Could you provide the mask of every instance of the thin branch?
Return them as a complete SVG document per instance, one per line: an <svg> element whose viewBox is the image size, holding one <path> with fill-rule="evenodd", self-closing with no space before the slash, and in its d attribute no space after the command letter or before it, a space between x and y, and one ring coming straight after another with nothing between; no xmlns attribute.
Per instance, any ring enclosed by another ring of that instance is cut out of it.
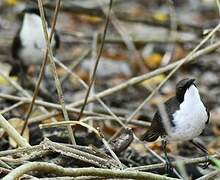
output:
<svg viewBox="0 0 220 180"><path fill-rule="evenodd" d="M138 51L132 40L131 36L130 35L127 31L127 29L123 26L121 22L115 15L114 11L112 11L111 22L114 27L120 35L128 50L129 50L128 52L129 56L128 56L130 67L130 69L134 71L135 70L133 64L135 63L137 64L139 69L141 72L145 72L146 68L144 65L144 60ZM106 14L105 9L105 8L101 6L103 13ZM102 1L100 0L99 0L100 6Z"/></svg>
<svg viewBox="0 0 220 180"><path fill-rule="evenodd" d="M17 82L13 81L12 82L12 78L11 80L10 77L6 75L0 70L0 74L5 80L9 82L9 84L11 84L14 88L20 92L25 96L27 97L31 97L31 95L24 89L22 89L24 88L20 86Z"/></svg>
<svg viewBox="0 0 220 180"><path fill-rule="evenodd" d="M157 180L173 180L177 178L172 178L164 176L146 172L130 171L125 171L115 170L96 168L64 168L60 166L51 163L39 162L29 162L13 170L7 175L2 179L5 180L13 180L18 178L22 176L22 175L31 171L37 171L51 173L63 176L79 177L80 176L97 176L105 178L123 178L130 179Z"/></svg>
<svg viewBox="0 0 220 180"><path fill-rule="evenodd" d="M125 165L123 165L115 153L111 148L109 144L104 138L104 137L101 139L105 147L109 152L111 155L116 161L122 170L123 168L124 170Z"/></svg>
<svg viewBox="0 0 220 180"><path fill-rule="evenodd" d="M24 104L24 102L22 101L20 101L16 103L9 107L7 107L0 111L0 114L3 114L12 110Z"/></svg>
<svg viewBox="0 0 220 180"><path fill-rule="evenodd" d="M84 111L84 115L90 116L92 117L88 117L92 120L99 121L114 120L118 122L115 117L112 117L105 114L97 113L88 111ZM56 116L60 114L60 112L49 112L49 113L35 117L31 118L29 121L30 123L44 121L42 120L47 119ZM21 101L25 103L31 103L31 98L21 97L4 94L0 93L0 98L8 99L10 100L17 101ZM35 103L35 105L44 106L48 108L54 108L52 109L62 110L62 109L61 105L44 101L40 100L36 100ZM130 121L130 125L131 124L142 127L149 127L150 123L142 121L138 121L135 119L134 119ZM75 113L79 113L80 111L80 110L75 108L67 107L67 111L70 112ZM126 122L126 119L122 117L117 117L118 119L124 123ZM82 119L82 121L87 121L87 119ZM120 122L119 124L121 124Z"/></svg>
<svg viewBox="0 0 220 180"><path fill-rule="evenodd" d="M43 78L48 58L48 48L47 48L45 53L43 61L41 67L37 82L35 88L32 99L32 101L28 108L27 113L25 117L25 122L22 128L21 135L23 135L24 131L25 130L28 123L28 119L29 119L33 109L35 100L36 100L39 90L41 82ZM49 38L50 43L51 42L55 31L55 28L59 11L61 2L62 1L58 0L56 4L54 16L52 23L52 26Z"/></svg>
<svg viewBox="0 0 220 180"><path fill-rule="evenodd" d="M166 161L158 154L150 148L142 141L140 140L134 135L135 140L144 146L145 149L146 147L147 151L148 151L155 157L159 160L164 163L166 163ZM173 170L176 175L180 178L182 178L181 175L179 175L178 171L175 169Z"/></svg>
<svg viewBox="0 0 220 180"><path fill-rule="evenodd" d="M157 169L161 169L165 167L166 165L166 163L160 163L156 164L149 165L143 166L141 166L129 168L125 169L129 171L130 170L146 171L149 171ZM202 156L204 157L192 158L193 159L178 160L171 163L173 167L176 167L177 165L177 161L182 161L180 162L186 165L189 164L196 164L200 163L207 162L207 156ZM213 158L219 158L220 156L219 154L216 154L211 156Z"/></svg>
<svg viewBox="0 0 220 180"><path fill-rule="evenodd" d="M9 84L11 84L14 88L20 92L22 93L20 94L22 94L28 98L32 97L31 96L27 91L16 82L11 80L9 76L5 75L1 70L0 68L0 74L5 80L9 82ZM48 113L48 111L43 107L39 107L42 112L44 113Z"/></svg>
<svg viewBox="0 0 220 180"><path fill-rule="evenodd" d="M125 82L108 89L105 90L97 94L96 93L96 97L103 98L101 97L105 97L119 91L133 85L141 83L143 81L153 77L159 74L169 71L178 65L178 64L183 62L186 63L192 62L193 60L197 60L197 58L201 56L209 53L219 48L220 46L220 42L217 42L209 46L198 51L186 60L186 58L184 58L176 62L170 64L164 67L159 68L151 72L138 76L132 78ZM78 100L80 101L77 101L68 105L68 107L76 107L81 105L85 102L82 100ZM87 104L96 100L95 96L90 96L87 101Z"/></svg>
<svg viewBox="0 0 220 180"><path fill-rule="evenodd" d="M63 69L68 69L66 72L62 77L60 81L61 81L61 84L68 78L71 73L72 71L73 73L74 68L76 68L88 55L91 51L91 49L86 49L88 50L84 51L82 55L80 55L80 57L73 61L72 64L68 65L70 66ZM55 62L57 62L56 60L55 58Z"/></svg>
<svg viewBox="0 0 220 180"><path fill-rule="evenodd" d="M64 120L69 121L69 117L67 112L64 100L64 98L61 85L60 83L56 69L56 66L53 59L53 54L52 50L48 36L46 21L44 13L42 0L38 0L38 6L39 8L42 21L42 25L44 32L44 37L47 44L48 54L49 52L50 67L54 78L56 89L57 87L57 91L59 98L59 100L61 105L64 118ZM68 126L68 131L72 144L75 144L75 140L73 132L71 126Z"/></svg>
<svg viewBox="0 0 220 180"><path fill-rule="evenodd" d="M91 88L94 82L95 78L96 71L100 60L100 58L102 54L103 49L106 35L107 31L110 18L111 11L113 0L110 0L109 6L109 10L108 12L105 26L102 38L101 46L99 51L97 59L95 63L95 64L91 78L89 86L85 97L84 102L82 105L81 111L79 115L77 120L81 120L80 119L83 113L85 107L87 103L88 98L90 93Z"/></svg>
<svg viewBox="0 0 220 180"><path fill-rule="evenodd" d="M0 114L0 125L8 134L20 147L28 147L30 146L26 139L21 136L9 122Z"/></svg>
<svg viewBox="0 0 220 180"><path fill-rule="evenodd" d="M80 82L83 86L84 87L88 90L88 86L85 82L85 81L80 78L77 74L73 72L61 62L56 58L54 58L55 63L56 63L61 67L68 72L75 78L79 81L79 84ZM107 112L114 118L115 118L115 119L122 127L126 128L126 126L121 122L120 118L118 118L116 114L113 112L112 111L99 97L97 97L95 93L93 94L98 101Z"/></svg>
<svg viewBox="0 0 220 180"><path fill-rule="evenodd" d="M10 166L2 160L0 160L0 167L6 168L11 170L13 168Z"/></svg>
<svg viewBox="0 0 220 180"><path fill-rule="evenodd" d="M26 103L31 103L31 98L24 97L20 97L11 95L5 94L0 93L0 97L3 98L12 100L17 101L22 101ZM62 106L59 104L57 104L53 103L40 100L36 100L35 103L36 104L42 106L49 107L47 108L52 108L60 110L62 110ZM100 116L105 117L103 116L109 117L104 114L92 112L86 111L84 111L83 114L87 115L96 116ZM65 109L69 112L73 112L78 114L80 111L81 110L74 108L68 107ZM50 114L52 113L47 113L47 115Z"/></svg>
<svg viewBox="0 0 220 180"><path fill-rule="evenodd" d="M108 149L113 158L117 161L121 169L125 168L124 167L122 163L121 163L119 159L116 155L111 149L108 143L104 138L103 134L102 133L91 126L85 123L78 121L70 121L68 122L67 121L63 122L51 123L46 124L42 124L41 123L40 128L46 128L55 127L66 126L70 124L73 125L80 125L86 128L91 131L92 131L100 138L101 138L102 141L106 148L107 149Z"/></svg>
<svg viewBox="0 0 220 180"><path fill-rule="evenodd" d="M95 34L94 32L92 44L91 50L92 48L90 63L91 64L89 70L89 79L92 79L92 76L94 68L93 67L95 66L97 54L98 42L99 33L96 32ZM90 94L92 95L95 95L95 87L93 83L91 86ZM94 107L94 103L90 103L87 108L89 111L93 111ZM91 127L92 126L94 125L93 122L93 121L89 121L88 123ZM88 89L88 85L87 88L85 89Z"/></svg>
<svg viewBox="0 0 220 180"><path fill-rule="evenodd" d="M29 119L28 124L36 123L37 122L41 122L45 120L50 118L55 117L61 114L61 112L59 111L52 111L52 112L45 114L33 117Z"/></svg>
<svg viewBox="0 0 220 180"><path fill-rule="evenodd" d="M54 150L52 151L57 152L69 157L80 160L81 161L94 165L98 167L105 168L117 169L119 168L116 161L108 156L107 157L104 153L103 157L99 156L93 152L93 154L90 152L83 151L82 149L72 148L74 147L68 147L59 143L57 143L53 142L48 139L45 139L42 144L44 144L44 148L50 150Z"/></svg>
<svg viewBox="0 0 220 180"><path fill-rule="evenodd" d="M196 179L197 180L209 180L207 179L211 180L216 178L220 176L220 172L218 168L217 170L215 170L202 176L201 177Z"/></svg>
<svg viewBox="0 0 220 180"><path fill-rule="evenodd" d="M29 154L25 154L22 156L14 158L10 157L0 157L0 159L6 162L11 164L16 165L16 164L19 165L23 164L25 162L32 161L36 161L43 158L44 157L51 155L53 151L52 150L48 150L42 149L44 150L35 151Z"/></svg>
<svg viewBox="0 0 220 180"><path fill-rule="evenodd" d="M112 121L116 121L117 120L113 117L109 117L107 116L103 117L99 117L91 116L93 117L88 117L80 120L82 121L82 122L91 120L96 121L110 121L108 120ZM145 128L149 128L149 127L151 123L140 120L139 120L133 119L135 120L131 120L130 123L130 124ZM122 121L124 123L126 122L126 118L119 117L120 121Z"/></svg>
<svg viewBox="0 0 220 180"><path fill-rule="evenodd" d="M83 118L79 121L71 121L59 122L55 122L47 124L42 124L41 127L43 128L50 127L50 125L54 127L56 127L60 125L65 125L69 124L70 125L75 124L75 122L81 122L94 121L116 121L115 118L108 116L102 116L104 117L98 116L100 117L94 116L88 116L90 117ZM149 122L145 122L140 120L132 120L131 119L130 124L145 128L147 128L151 125L150 124ZM48 115L50 117L52 116L49 114L47 115L43 115L35 118L30 119L30 123L31 121L35 122L39 122L45 119L48 119ZM125 122L126 122L126 119L124 118L120 118L120 121ZM59 112L54 112L54 115L57 115L58 113Z"/></svg>
<svg viewBox="0 0 220 180"><path fill-rule="evenodd" d="M7 94L0 93L0 98L11 99L9 100L18 101L23 101L25 103L31 103L32 99L29 97L30 98L26 97L23 97L15 96ZM60 110L62 110L62 106L59 104L57 104L53 103L40 100L36 100L35 103L36 105L43 106L50 108L54 108ZM70 108L70 107L66 109L70 112L72 112L79 113L80 111L81 110L74 108ZM92 115L92 114L94 115L98 115L95 113L91 113L91 114L89 112L88 116L89 114ZM88 112L87 110L86 112Z"/></svg>
<svg viewBox="0 0 220 180"><path fill-rule="evenodd" d="M15 149L10 150L0 151L0 157L13 156L18 156L22 154L22 155L33 152L38 151L44 150L43 149L43 145L41 144L39 145L31 146L23 147Z"/></svg>
<svg viewBox="0 0 220 180"><path fill-rule="evenodd" d="M170 44L174 44L179 43L177 44L192 43L197 43L201 40L194 37L189 37L184 34L179 32L174 35L169 36L161 34L158 34L146 37L143 38L143 37L135 35L135 36L130 35L131 42L135 45L144 45L153 43L154 44L165 44L169 43ZM68 43L72 43L74 42L83 43L91 43L92 39L93 36L90 34L85 34L77 32L69 32L61 31L61 34L66 35L72 36L72 40L68 40L67 44ZM124 45L125 43L124 39L120 36L116 35L107 35L106 38L105 43L108 44L115 44Z"/></svg>
<svg viewBox="0 0 220 180"><path fill-rule="evenodd" d="M58 122L50 123L40 124L39 127L42 128L47 128L58 127L72 125L70 126L76 125L80 125L90 130L91 131L93 131L99 138L100 136L99 132L94 128L95 127L90 126L87 124L83 122L79 121L66 121L62 122Z"/></svg>

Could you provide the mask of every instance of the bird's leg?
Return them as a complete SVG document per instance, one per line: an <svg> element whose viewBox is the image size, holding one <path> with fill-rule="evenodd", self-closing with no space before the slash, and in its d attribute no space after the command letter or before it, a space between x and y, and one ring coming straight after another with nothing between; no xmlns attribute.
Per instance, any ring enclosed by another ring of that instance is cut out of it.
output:
<svg viewBox="0 0 220 180"><path fill-rule="evenodd" d="M197 142L195 142L192 140L189 141L196 147L202 151L205 155L206 159L206 163L202 166L204 169L207 168L210 164L209 158L208 155L208 150L201 144Z"/></svg>
<svg viewBox="0 0 220 180"><path fill-rule="evenodd" d="M166 144L167 146L167 141L166 140L162 140L162 149L164 153L166 164L166 169L167 173L171 172L172 171L172 167L171 162L167 155Z"/></svg>
<svg viewBox="0 0 220 180"><path fill-rule="evenodd" d="M19 76L21 85L25 87L27 86L27 82L29 82L29 80L27 76L27 68L21 61L18 65L19 71Z"/></svg>

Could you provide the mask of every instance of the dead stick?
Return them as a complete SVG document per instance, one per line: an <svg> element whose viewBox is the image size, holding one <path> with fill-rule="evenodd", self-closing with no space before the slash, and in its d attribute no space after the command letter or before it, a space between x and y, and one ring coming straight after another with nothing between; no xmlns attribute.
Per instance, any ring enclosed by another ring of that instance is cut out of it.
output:
<svg viewBox="0 0 220 180"><path fill-rule="evenodd" d="M26 140L26 139L21 136L9 122L0 114L0 125L8 134L20 147L30 147L29 143Z"/></svg>

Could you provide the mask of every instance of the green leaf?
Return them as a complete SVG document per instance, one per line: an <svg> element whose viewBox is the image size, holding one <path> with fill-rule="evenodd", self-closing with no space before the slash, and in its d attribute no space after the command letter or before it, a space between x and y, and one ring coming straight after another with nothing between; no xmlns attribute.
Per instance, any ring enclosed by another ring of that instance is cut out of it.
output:
<svg viewBox="0 0 220 180"><path fill-rule="evenodd" d="M220 160L215 158L209 157L210 160L215 163L216 167L220 170Z"/></svg>

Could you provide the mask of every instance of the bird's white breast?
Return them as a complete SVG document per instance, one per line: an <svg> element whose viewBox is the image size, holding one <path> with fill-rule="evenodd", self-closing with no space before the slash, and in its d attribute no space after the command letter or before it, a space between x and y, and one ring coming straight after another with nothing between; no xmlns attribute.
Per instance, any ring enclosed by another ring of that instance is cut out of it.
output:
<svg viewBox="0 0 220 180"><path fill-rule="evenodd" d="M168 134L167 139L170 140L190 140L200 135L204 129L208 117L205 106L204 105L200 98L200 96L197 88L193 85L191 85L187 90L185 93L184 97L184 101L180 104L180 109L173 114L173 121L175 125L175 126L170 129L171 130Z"/></svg>
<svg viewBox="0 0 220 180"><path fill-rule="evenodd" d="M46 43L45 43L43 30L40 17L38 15L34 14L30 14L26 13L24 17L22 26L20 32L20 36L22 47L19 56L23 62L23 63L27 65L34 64L38 64L42 62L44 55L44 51L46 47ZM55 44L55 41L53 37L52 46L52 48ZM48 34L49 34L51 30L49 28L48 30Z"/></svg>

